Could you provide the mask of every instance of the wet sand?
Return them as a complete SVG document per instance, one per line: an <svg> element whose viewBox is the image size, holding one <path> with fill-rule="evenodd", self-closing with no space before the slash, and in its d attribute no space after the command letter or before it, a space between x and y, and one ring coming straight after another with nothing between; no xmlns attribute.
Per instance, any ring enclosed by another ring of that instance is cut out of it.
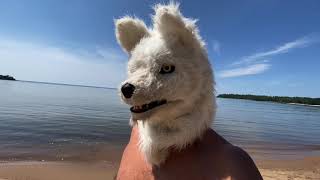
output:
<svg viewBox="0 0 320 180"><path fill-rule="evenodd" d="M99 180L112 180L117 172L118 163L99 162L38 162L35 161L31 162L0 162L0 180L86 180L90 179ZM256 163L265 180L319 180L320 178L320 157L310 157L305 159L295 160L260 160Z"/></svg>

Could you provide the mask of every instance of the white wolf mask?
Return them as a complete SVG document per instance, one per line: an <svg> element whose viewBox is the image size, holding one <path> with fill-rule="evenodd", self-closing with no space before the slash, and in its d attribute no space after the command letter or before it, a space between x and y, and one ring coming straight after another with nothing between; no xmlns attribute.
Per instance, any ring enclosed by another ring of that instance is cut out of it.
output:
<svg viewBox="0 0 320 180"><path fill-rule="evenodd" d="M126 16L122 18L115 20L117 40L124 50L129 54L128 73L128 79L122 83L121 90L122 101L131 106L131 122L138 125L140 140L140 149L144 154L148 162L155 165L159 165L164 162L168 154L168 148L174 148L181 149L192 143L197 138L201 137L202 133L211 126L215 112L215 102L213 73L208 58L204 43L198 33L195 20L183 17L179 10L179 4L171 3L167 5L157 5L154 7L155 13L153 16L153 28L148 28L142 20Z"/></svg>

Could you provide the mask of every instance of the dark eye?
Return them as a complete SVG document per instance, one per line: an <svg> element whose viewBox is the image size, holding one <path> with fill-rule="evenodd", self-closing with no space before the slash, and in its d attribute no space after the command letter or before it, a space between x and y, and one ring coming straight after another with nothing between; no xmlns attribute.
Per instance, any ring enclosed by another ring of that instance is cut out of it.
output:
<svg viewBox="0 0 320 180"><path fill-rule="evenodd" d="M165 74L174 72L175 68L175 66L171 65L166 65L166 64L162 66L160 72L160 74Z"/></svg>

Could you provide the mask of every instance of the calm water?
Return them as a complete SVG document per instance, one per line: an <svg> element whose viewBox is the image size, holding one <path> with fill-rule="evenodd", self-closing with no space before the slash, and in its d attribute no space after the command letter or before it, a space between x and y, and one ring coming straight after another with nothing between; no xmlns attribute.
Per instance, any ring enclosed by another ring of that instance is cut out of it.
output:
<svg viewBox="0 0 320 180"><path fill-rule="evenodd" d="M0 81L0 160L108 160L115 161L119 159L122 149L128 140L130 131L128 124L129 114L127 106L121 103L116 90L112 89L56 85L25 82ZM299 158L309 155L320 155L320 107L313 107L241 100L223 99L218 99L218 113L213 128L231 142L246 149L256 158Z"/></svg>

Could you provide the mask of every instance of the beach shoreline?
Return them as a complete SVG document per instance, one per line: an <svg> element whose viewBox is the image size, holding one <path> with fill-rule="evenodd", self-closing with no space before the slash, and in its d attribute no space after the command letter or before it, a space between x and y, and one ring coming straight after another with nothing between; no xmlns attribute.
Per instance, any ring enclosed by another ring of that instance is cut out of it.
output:
<svg viewBox="0 0 320 180"><path fill-rule="evenodd" d="M40 161L18 161L14 162L8 161L0 162L0 180L61 180L85 180L89 179L102 180L114 179L120 162L109 162L105 161L89 162L70 161L66 162L58 161L50 161L46 162ZM308 179L320 179L320 155L315 157L309 157L297 160L263 160L255 161L258 167L265 180L280 179L278 180L295 179L299 180Z"/></svg>
<svg viewBox="0 0 320 180"><path fill-rule="evenodd" d="M275 180L273 179L282 180L307 180L305 179L312 180L316 180L320 179L320 156L317 156L313 157L307 157L299 159L293 160L263 160L257 161L257 165L264 179L265 180Z"/></svg>
<svg viewBox="0 0 320 180"><path fill-rule="evenodd" d="M34 83L15 81L0 81L0 98L3 105L0 109L1 128L0 135L1 146L0 151L0 179L25 180L52 180L111 179L115 176L122 153L129 140L131 128L128 124L130 113L127 106L120 103L116 91L99 88L81 88L77 86L56 85L40 83ZM265 179L288 179L300 176L304 179L320 179L319 174L320 141L319 137L320 133L320 109L301 106L253 101L218 98L217 102L218 106L216 118L212 126L214 130L228 141L246 151L255 161ZM309 159L303 160L304 156Z"/></svg>

